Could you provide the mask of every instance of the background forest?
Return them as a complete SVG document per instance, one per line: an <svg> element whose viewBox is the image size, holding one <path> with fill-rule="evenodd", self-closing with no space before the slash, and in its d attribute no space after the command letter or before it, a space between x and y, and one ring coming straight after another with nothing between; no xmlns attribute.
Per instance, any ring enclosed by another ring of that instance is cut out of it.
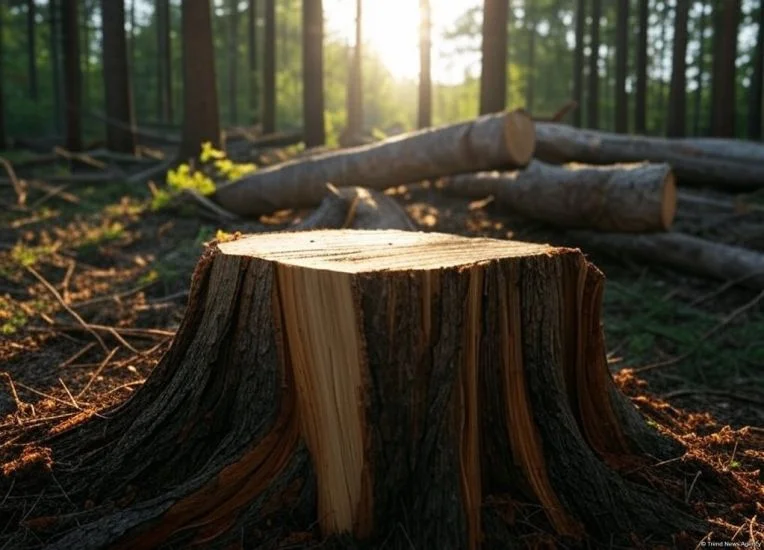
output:
<svg viewBox="0 0 764 550"><path fill-rule="evenodd" d="M576 117L584 126L657 135L666 133L671 113L686 109L683 134L697 136L729 134L725 129L712 130L712 104L718 104L736 137L760 138L762 113L762 3L754 0L714 1L642 0L638 2L605 1L513 0L510 4L507 55L507 107L525 107L538 116L551 114L573 96L581 105ZM58 1L12 0L2 2L2 77L6 135L16 137L62 134L64 117L60 11ZM130 0L126 5L126 26L135 116L138 126L179 125L182 114L182 76L179 1ZM213 1L213 33L220 114L222 125L248 125L260 121L265 12L263 1ZM467 119L478 113L482 8L480 1L468 0L449 5L433 2L432 56L433 62L432 116L434 125ZM417 78L396 67L396 59L383 59L373 42L362 49L364 129L387 132L416 127ZM354 39L355 3L351 0L336 0L325 4L324 83L328 142L335 141L345 123L345 100ZM302 127L301 33L302 21L299 0L275 0L276 124L279 131ZM84 131L87 140L102 138L104 123L91 115L104 112L101 3L94 0L79 2L80 58ZM686 42L684 95L670 100L670 84L677 57L675 36ZM627 128L617 125L616 97L621 86L627 96ZM362 42L374 26L390 24L390 17L363 21ZM734 79L733 97L715 92L714 79L721 90L725 79ZM716 74L720 59L734 59L735 72ZM592 58L592 43L599 43L597 58ZM601 11L598 26L592 23L595 11ZM639 114L644 96L644 130ZM164 36L168 38L169 55L164 54ZM732 35L734 48L723 48ZM168 22L163 20L161 9L167 9ZM624 63L624 77L619 76L620 63ZM577 32L583 38L577 50ZM579 74L579 89L572 78Z"/></svg>

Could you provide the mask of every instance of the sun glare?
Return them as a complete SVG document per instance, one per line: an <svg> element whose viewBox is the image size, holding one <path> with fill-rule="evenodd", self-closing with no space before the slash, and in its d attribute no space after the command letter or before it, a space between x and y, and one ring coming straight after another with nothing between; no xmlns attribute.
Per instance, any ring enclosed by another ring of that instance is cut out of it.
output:
<svg viewBox="0 0 764 550"><path fill-rule="evenodd" d="M417 79L419 72L419 2L415 0L364 0L362 7L362 37L366 48L375 51L393 76L402 79ZM476 0L431 0L432 24L432 71L434 80L450 80L449 73L453 71L453 63L449 63L438 55L438 39L443 30L453 24L455 20L473 4ZM324 0L327 31L337 35L352 45L355 40L355 0Z"/></svg>

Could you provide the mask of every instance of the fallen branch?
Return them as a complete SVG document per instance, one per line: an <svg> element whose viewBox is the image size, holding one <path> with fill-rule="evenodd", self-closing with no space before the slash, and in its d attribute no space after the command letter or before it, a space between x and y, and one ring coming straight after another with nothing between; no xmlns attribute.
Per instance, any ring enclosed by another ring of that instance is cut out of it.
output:
<svg viewBox="0 0 764 550"><path fill-rule="evenodd" d="M465 123L415 132L370 145L293 161L259 171L219 188L210 198L227 210L241 216L255 216L287 208L303 208L316 206L326 194L326 183L331 183L338 187L346 187L360 184L371 189L382 190L391 186L461 173L506 167L522 167L530 161L535 143L533 122L525 112L516 111L485 116Z"/></svg>
<svg viewBox="0 0 764 550"><path fill-rule="evenodd" d="M102 113L87 111L80 111L85 115L98 119L106 124L120 129L132 131L135 136L149 139L168 144L180 144L181 140L178 136L170 135L137 127L109 117Z"/></svg>
<svg viewBox="0 0 764 550"><path fill-rule="evenodd" d="M49 332L51 331L64 333L69 332L87 332L92 334L94 332L104 332L114 336L115 334L123 336L129 336L133 338L144 339L166 339L174 336L176 332L158 329L149 329L118 327L112 327L108 326L91 324L79 325L63 323L54 323L47 327L28 327L28 330L38 332ZM107 351L109 349L104 347Z"/></svg>
<svg viewBox="0 0 764 550"><path fill-rule="evenodd" d="M96 160L103 159L116 163L135 164L149 164L153 165L157 159L138 156L127 153L120 153L101 148L90 151L87 153L91 158Z"/></svg>
<svg viewBox="0 0 764 550"><path fill-rule="evenodd" d="M93 327L83 320L81 316L73 309L69 306L52 284L50 283L31 266L27 266L26 269L30 273L52 294L63 308L78 322L80 327L92 335L98 342L104 350L108 353L108 349L100 336L93 328Z"/></svg>
<svg viewBox="0 0 764 550"><path fill-rule="evenodd" d="M700 184L714 184L733 189L764 187L764 145L728 139L686 138L682 139L624 135L599 131L577 129L567 125L551 123L538 123L536 129L537 146L535 156L541 160L557 164L576 162L591 164L610 164L648 161L657 163L664 162L670 164L680 182Z"/></svg>
<svg viewBox="0 0 764 550"><path fill-rule="evenodd" d="M133 185L139 185L155 178L162 174L164 174L178 162L178 155L170 155L160 162L149 167L126 178L126 183Z"/></svg>
<svg viewBox="0 0 764 550"><path fill-rule="evenodd" d="M700 344L731 323L737 317L754 307L764 299L764 290L746 304L739 307L726 316L713 327L701 335L697 340L697 344L684 353L680 355L658 362L644 366L632 369L634 373L639 373L675 365L692 356L701 349Z"/></svg>
<svg viewBox="0 0 764 550"><path fill-rule="evenodd" d="M123 178L125 174L112 170L106 171L67 175L59 175L41 176L34 179L46 182L53 185L62 184L81 184L85 185L90 184L108 183ZM13 183L7 178L0 178L0 183Z"/></svg>
<svg viewBox="0 0 764 550"><path fill-rule="evenodd" d="M562 168L535 161L524 170L512 172L487 172L454 176L438 183L448 193L476 199L493 195L498 206L505 211L558 226L617 232L639 232L664 231L670 227L676 212L676 188L671 170L667 164L653 165L626 165L604 168L589 167Z"/></svg>
<svg viewBox="0 0 764 550"><path fill-rule="evenodd" d="M27 193L23 181L18 178L11 163L5 157L0 157L0 163L4 168L8 175L8 179L12 186L17 196L17 205L20 207L24 207L26 200Z"/></svg>
<svg viewBox="0 0 764 550"><path fill-rule="evenodd" d="M640 235L610 233L606 234L590 232L574 231L568 233L571 244L585 248L591 248L610 253L623 253L635 256L646 261L658 263L683 270L698 275L724 280L740 280L740 284L758 290L764 289L764 254L749 249L727 245L676 232Z"/></svg>
<svg viewBox="0 0 764 550"><path fill-rule="evenodd" d="M105 170L109 169L109 165L93 157L88 153L84 153L72 152L60 146L55 146L53 149L54 154L70 161L77 161L100 170Z"/></svg>
<svg viewBox="0 0 764 550"><path fill-rule="evenodd" d="M395 200L381 193L357 187L350 187L338 189L331 184L327 184L327 193L320 205L305 218L286 228L249 221L244 223L241 229L249 233L273 232L281 230L286 231L302 231L306 230L352 228L361 229L387 229L416 230L416 226L403 209ZM191 190L187 190L182 196L194 201L198 205L213 214L216 219L226 221L237 221L239 218L212 202L209 198Z"/></svg>

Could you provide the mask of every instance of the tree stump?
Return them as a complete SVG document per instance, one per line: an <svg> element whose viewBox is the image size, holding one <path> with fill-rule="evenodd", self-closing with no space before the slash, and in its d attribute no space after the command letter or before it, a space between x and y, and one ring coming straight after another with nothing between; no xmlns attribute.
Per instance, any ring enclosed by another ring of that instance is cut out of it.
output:
<svg viewBox="0 0 764 550"><path fill-rule="evenodd" d="M301 541L296 547L379 548L466 549L522 547L520 523L512 519L519 502L536 508L538 523L561 540L629 541L631 534L652 534L652 542L704 526L669 498L620 477L617 466L641 456L670 457L680 450L648 426L613 384L607 366L600 322L603 276L577 249L431 233L326 230L256 235L209 246L193 276L187 312L171 348L139 393L105 421L95 419L60 436L53 446L55 460L73 464L70 475L56 474L72 499L91 502L76 521L58 525L51 548L275 548Z"/></svg>

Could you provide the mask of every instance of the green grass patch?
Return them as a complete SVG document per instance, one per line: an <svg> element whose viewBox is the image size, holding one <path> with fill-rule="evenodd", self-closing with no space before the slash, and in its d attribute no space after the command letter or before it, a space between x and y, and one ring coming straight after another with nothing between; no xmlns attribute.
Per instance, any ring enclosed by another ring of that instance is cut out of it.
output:
<svg viewBox="0 0 764 550"><path fill-rule="evenodd" d="M675 297L667 297L668 288L657 279L647 277L634 281L623 279L607 280L604 300L604 323L609 349L616 349L628 367L639 367L664 360L668 357L688 356L671 367L672 373L705 385L722 386L734 378L754 375L764 364L764 347L761 336L764 332L764 313L751 312L716 330L726 313L712 312L703 309L703 305L693 306Z"/></svg>

